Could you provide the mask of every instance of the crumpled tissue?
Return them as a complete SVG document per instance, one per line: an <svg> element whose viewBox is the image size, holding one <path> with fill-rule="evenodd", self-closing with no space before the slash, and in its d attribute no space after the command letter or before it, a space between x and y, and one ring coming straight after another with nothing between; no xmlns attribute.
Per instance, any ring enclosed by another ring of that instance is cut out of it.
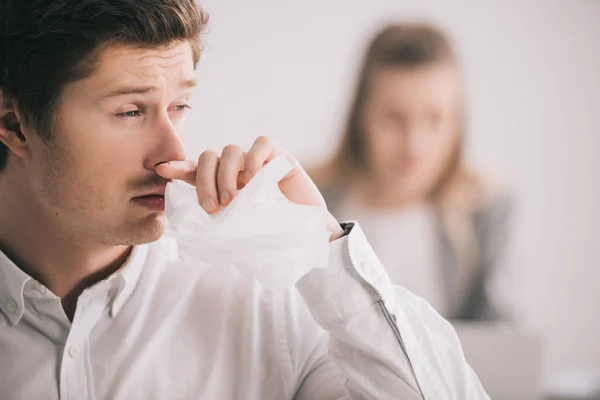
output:
<svg viewBox="0 0 600 400"><path fill-rule="evenodd" d="M179 261L193 268L199 268L218 265L233 265L243 273L272 288L285 289L293 285L312 269L327 266L329 257L329 232L326 225L325 210L319 207L299 205L291 202L279 191L278 182L292 170L293 166L285 157L280 156L266 164L238 194L228 206L210 215L199 205L195 188L183 182L172 182L167 185L166 196L166 215L169 222L169 229L176 242Z"/></svg>

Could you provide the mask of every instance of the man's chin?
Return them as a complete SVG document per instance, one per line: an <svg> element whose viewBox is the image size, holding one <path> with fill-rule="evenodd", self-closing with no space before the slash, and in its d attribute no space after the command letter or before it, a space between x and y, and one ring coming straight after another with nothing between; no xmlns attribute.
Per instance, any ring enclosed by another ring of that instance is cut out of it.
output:
<svg viewBox="0 0 600 400"><path fill-rule="evenodd" d="M157 214L153 214L144 219L141 223L136 226L130 236L128 245L139 245L154 242L161 238L165 232L167 227L167 220L163 212Z"/></svg>

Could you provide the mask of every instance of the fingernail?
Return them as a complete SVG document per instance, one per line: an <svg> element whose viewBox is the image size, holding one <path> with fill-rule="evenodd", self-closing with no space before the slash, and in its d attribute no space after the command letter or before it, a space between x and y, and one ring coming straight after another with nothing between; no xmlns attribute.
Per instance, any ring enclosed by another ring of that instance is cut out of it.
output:
<svg viewBox="0 0 600 400"><path fill-rule="evenodd" d="M244 173L243 178L244 184L246 184L252 179L252 175L251 171L247 170Z"/></svg>
<svg viewBox="0 0 600 400"><path fill-rule="evenodd" d="M230 203L231 197L228 191L222 191L220 194L220 199L221 205L225 206Z"/></svg>
<svg viewBox="0 0 600 400"><path fill-rule="evenodd" d="M203 198L200 204L206 211L212 211L216 209L217 207L217 205L214 199L212 198Z"/></svg>

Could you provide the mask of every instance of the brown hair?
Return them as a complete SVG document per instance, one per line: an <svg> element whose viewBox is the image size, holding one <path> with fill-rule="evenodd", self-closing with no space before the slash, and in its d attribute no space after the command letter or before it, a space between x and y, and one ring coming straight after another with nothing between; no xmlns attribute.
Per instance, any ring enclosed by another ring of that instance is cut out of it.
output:
<svg viewBox="0 0 600 400"><path fill-rule="evenodd" d="M355 94L351 105L341 144L331 161L311 174L319 188L326 192L332 187L343 185L358 171L366 169L364 138L362 119L364 109L367 103L373 78L380 70L392 68L414 68L439 63L459 64L454 51L449 41L441 31L431 26L422 24L397 24L386 27L375 36L368 47L359 74ZM477 256L476 238L471 220L472 211L481 204L484 192L482 181L474 172L464 166L462 154L462 145L465 125L464 116L458 127L459 131L453 152L444 171L432 188L428 196L435 206L442 221L442 225L456 250L460 260L459 264L465 266L461 280L465 284L471 279Z"/></svg>
<svg viewBox="0 0 600 400"><path fill-rule="evenodd" d="M26 1L12 0L0 0L0 87L5 105L10 106L11 100L15 99L26 123L30 123L44 139L50 139L54 123L54 115L59 102L62 88L67 84L87 77L92 73L99 51L110 44L122 44L152 48L165 48L179 41L189 41L192 47L195 66L200 56L200 35L207 23L207 16L195 0L33 0ZM8 154L8 148L0 143L0 169L4 167Z"/></svg>

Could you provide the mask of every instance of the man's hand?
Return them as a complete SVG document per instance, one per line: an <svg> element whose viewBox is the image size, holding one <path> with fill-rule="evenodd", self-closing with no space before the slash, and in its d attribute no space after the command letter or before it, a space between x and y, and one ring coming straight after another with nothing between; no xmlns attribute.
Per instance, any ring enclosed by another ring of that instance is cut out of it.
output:
<svg viewBox="0 0 600 400"><path fill-rule="evenodd" d="M196 187L199 204L210 214L229 204L237 194L264 165L278 156L283 155L291 162L294 168L290 173L279 182L280 191L291 201L298 204L327 208L323 197L307 174L294 157L265 137L259 137L247 153L242 151L238 146L229 145L224 148L221 155L213 151L206 151L200 155L197 162L189 161L173 161L157 165L156 173L166 179L177 179L182 180ZM335 218L327 211L327 227L331 233L330 240L334 240L342 235L343 231Z"/></svg>

